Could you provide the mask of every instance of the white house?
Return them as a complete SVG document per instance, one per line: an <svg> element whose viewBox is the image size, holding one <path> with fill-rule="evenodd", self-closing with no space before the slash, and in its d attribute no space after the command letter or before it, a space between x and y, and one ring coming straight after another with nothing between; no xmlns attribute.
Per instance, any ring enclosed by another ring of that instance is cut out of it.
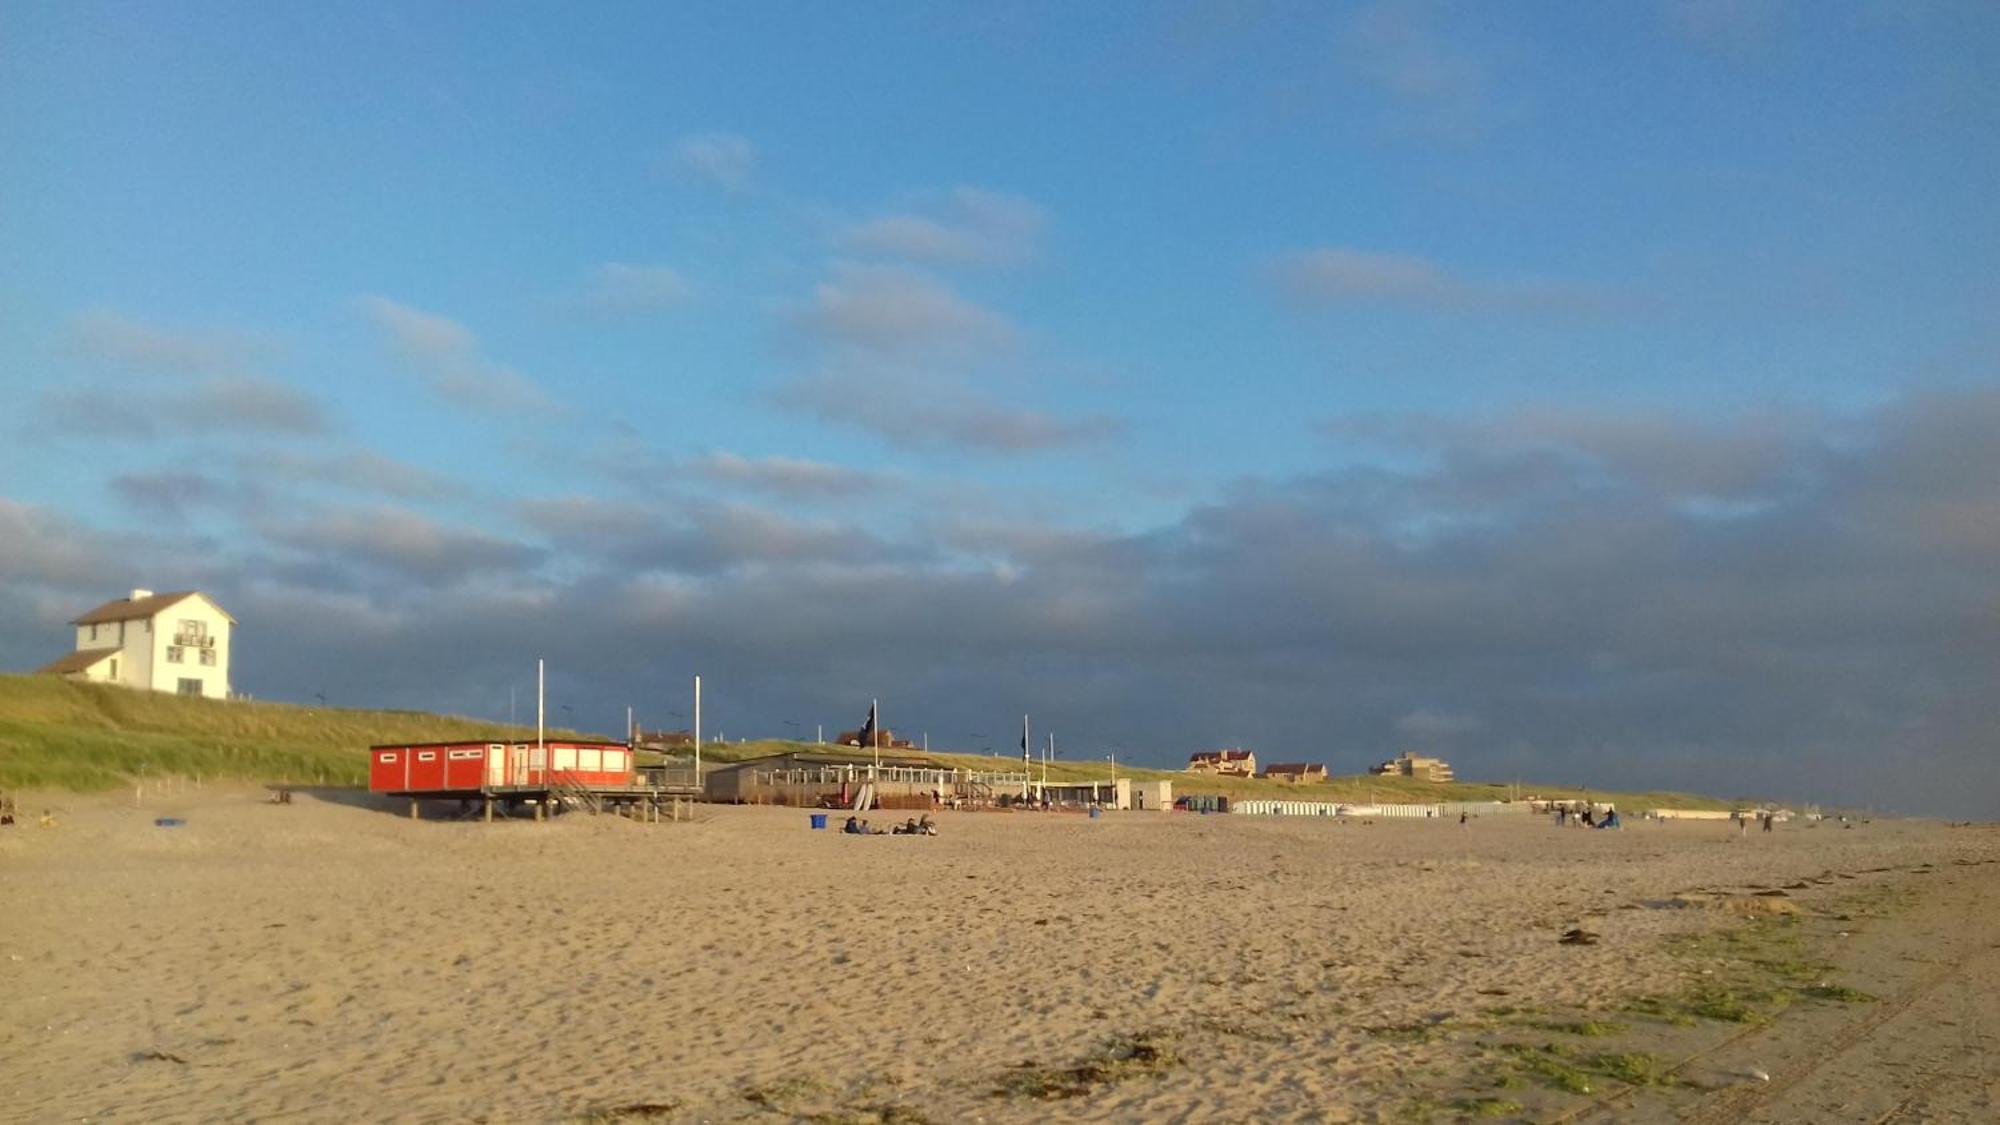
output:
<svg viewBox="0 0 2000 1125"><path fill-rule="evenodd" d="M235 620L210 597L196 590L159 594L136 588L129 597L105 603L71 621L77 630L75 652L39 670L79 681L109 683L142 689L226 699L231 693L229 676L231 636Z"/></svg>

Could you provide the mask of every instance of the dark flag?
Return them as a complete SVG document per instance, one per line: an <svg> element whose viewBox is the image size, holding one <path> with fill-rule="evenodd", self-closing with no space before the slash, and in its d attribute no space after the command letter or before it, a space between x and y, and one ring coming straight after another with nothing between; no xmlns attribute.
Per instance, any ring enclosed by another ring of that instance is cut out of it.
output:
<svg viewBox="0 0 2000 1125"><path fill-rule="evenodd" d="M874 745L877 723L877 705L872 702L868 716L860 732L859 743L865 747Z"/></svg>

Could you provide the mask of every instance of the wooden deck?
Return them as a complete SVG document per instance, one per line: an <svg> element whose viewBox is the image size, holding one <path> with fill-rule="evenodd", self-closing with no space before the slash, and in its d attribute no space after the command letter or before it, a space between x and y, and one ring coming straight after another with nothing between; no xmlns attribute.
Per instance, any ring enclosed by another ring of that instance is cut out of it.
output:
<svg viewBox="0 0 2000 1125"><path fill-rule="evenodd" d="M591 785L568 783L485 786L475 789L390 791L383 795L409 799L411 819L421 819L423 801L457 801L469 808L472 801L482 802L482 820L493 821L496 803L508 816L524 807L532 807L537 822L550 813L581 809L591 814L610 813L656 823L663 819L679 820L692 816L692 805L702 794L690 780L667 784Z"/></svg>

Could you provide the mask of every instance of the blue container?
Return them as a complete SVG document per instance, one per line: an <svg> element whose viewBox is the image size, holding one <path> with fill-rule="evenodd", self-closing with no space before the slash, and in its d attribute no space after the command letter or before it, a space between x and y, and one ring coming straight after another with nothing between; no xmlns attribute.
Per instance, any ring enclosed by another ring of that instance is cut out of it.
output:
<svg viewBox="0 0 2000 1125"><path fill-rule="evenodd" d="M810 814L810 827L814 830L824 830L827 826L828 819L827 814L821 813Z"/></svg>
<svg viewBox="0 0 2000 1125"><path fill-rule="evenodd" d="M1092 806L1089 811L1090 818L1095 819L1100 817L1102 811L1100 807Z"/></svg>

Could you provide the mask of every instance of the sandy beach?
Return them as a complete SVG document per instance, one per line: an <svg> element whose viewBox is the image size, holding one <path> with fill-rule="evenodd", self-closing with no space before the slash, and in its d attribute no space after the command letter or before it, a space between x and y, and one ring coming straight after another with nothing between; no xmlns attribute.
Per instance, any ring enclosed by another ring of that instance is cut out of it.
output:
<svg viewBox="0 0 2000 1125"><path fill-rule="evenodd" d="M848 1121L1599 1119L1604 1120L1989 1120L2000 1102L2000 964L2000 831L1917 822L1792 824L1746 837L1716 823L1632 824L1622 831L1557 830L1540 817L1372 824L1177 814L942 814L937 839L809 832L803 811L705 806L693 823L650 825L576 815L545 824L415 821L354 797L301 795L282 807L254 788L211 787L166 797L26 798L23 810L57 807L55 827L28 822L0 832L0 1119L27 1121L777 1119ZM1769 1020L1658 1018L1657 1002L1763 961L1716 939L1747 927L1784 942L1810 973ZM1612 1076L1611 1055L1653 1059L1636 1083ZM1564 1082L1548 1060L1572 1060L1595 1077Z"/></svg>

